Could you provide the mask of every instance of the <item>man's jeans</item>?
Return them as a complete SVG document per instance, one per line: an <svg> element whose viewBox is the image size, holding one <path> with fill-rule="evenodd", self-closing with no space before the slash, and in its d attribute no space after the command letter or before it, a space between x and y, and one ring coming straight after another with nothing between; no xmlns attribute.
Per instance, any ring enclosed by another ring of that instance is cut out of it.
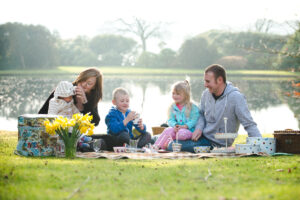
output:
<svg viewBox="0 0 300 200"><path fill-rule="evenodd" d="M178 143L182 144L181 152L182 151L190 152L194 153L194 147L197 146L212 146L210 141L204 137L202 136L201 138L196 141L190 140L178 140ZM167 150L170 151L172 151L172 144L174 142L172 142L170 143L169 144Z"/></svg>

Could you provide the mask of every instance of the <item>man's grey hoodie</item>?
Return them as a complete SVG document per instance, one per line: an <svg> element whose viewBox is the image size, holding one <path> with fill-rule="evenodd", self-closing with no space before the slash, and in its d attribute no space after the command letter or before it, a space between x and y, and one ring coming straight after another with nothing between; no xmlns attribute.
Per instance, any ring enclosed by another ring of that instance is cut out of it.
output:
<svg viewBox="0 0 300 200"><path fill-rule="evenodd" d="M240 123L241 123L247 132L249 137L261 137L261 134L252 118L249 110L247 104L246 100L243 94L235 87L229 82L227 82L227 85L221 97L216 100L209 91L207 88L202 94L200 105L200 117L196 126L196 129L200 129L205 137L212 142L212 146L218 146L216 147L225 146L226 143L224 139L215 139L215 133L225 133L225 127L224 118L227 117L227 133L237 133ZM230 147L235 139L228 139L228 144Z"/></svg>

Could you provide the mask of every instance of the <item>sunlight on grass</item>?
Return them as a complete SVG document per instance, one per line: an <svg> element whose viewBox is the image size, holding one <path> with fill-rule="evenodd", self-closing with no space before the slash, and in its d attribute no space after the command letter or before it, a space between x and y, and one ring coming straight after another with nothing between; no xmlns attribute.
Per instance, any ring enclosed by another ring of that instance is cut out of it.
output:
<svg viewBox="0 0 300 200"><path fill-rule="evenodd" d="M225 199L297 199L300 194L300 156L260 157L196 159L170 160L165 159L153 160L118 160L96 159L78 159L71 160L53 157L22 157L13 154L17 141L17 132L0 131L0 199L99 199ZM237 142L243 142L247 136L240 135Z"/></svg>

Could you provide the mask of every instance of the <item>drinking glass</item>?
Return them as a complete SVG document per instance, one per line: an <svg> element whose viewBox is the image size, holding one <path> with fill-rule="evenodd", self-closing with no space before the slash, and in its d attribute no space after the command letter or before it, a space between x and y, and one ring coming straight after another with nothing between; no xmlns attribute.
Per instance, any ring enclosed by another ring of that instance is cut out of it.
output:
<svg viewBox="0 0 300 200"><path fill-rule="evenodd" d="M99 150L101 149L101 143L100 139L95 139L93 142L93 149L96 153L100 151Z"/></svg>
<svg viewBox="0 0 300 200"><path fill-rule="evenodd" d="M138 140L130 139L129 141L129 145L131 148L135 148L136 149L137 148Z"/></svg>

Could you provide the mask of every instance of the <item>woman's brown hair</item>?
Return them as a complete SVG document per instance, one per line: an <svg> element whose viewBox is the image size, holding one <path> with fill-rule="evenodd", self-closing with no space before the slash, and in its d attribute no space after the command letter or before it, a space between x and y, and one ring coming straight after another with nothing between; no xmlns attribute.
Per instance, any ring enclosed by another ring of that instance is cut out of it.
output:
<svg viewBox="0 0 300 200"><path fill-rule="evenodd" d="M97 68L91 67L81 72L74 82L73 81L73 85L76 85L81 82L85 81L89 78L91 77L95 77L96 78L96 82L94 87L89 94L86 94L88 101L89 106L93 107L92 108L96 107L99 101L102 100L102 94L103 96L102 87L102 74Z"/></svg>

